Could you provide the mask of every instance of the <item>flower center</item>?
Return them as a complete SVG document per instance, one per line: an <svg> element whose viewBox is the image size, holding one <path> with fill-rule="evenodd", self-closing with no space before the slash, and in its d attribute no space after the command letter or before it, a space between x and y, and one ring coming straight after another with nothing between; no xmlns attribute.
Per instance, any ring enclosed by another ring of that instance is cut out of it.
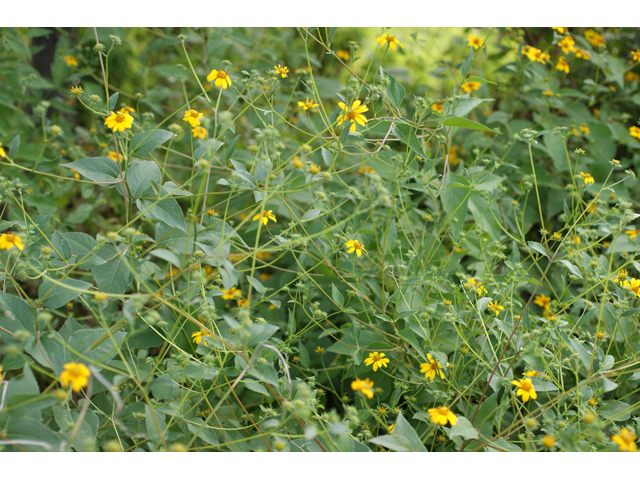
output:
<svg viewBox="0 0 640 480"><path fill-rule="evenodd" d="M521 387L520 388L526 391L530 391L533 387L533 385L527 380L526 380L521 383Z"/></svg>
<svg viewBox="0 0 640 480"><path fill-rule="evenodd" d="M71 370L70 373L74 376L80 376L81 374L80 368L78 366L74 366Z"/></svg>
<svg viewBox="0 0 640 480"><path fill-rule="evenodd" d="M120 113L118 113L115 118L116 122L121 123L125 121L125 117L124 114Z"/></svg>
<svg viewBox="0 0 640 480"><path fill-rule="evenodd" d="M437 370L438 367L437 366L435 362L431 362L433 363L430 363L429 368L431 370Z"/></svg>
<svg viewBox="0 0 640 480"><path fill-rule="evenodd" d="M441 415L446 415L448 412L448 408L443 406L439 407L438 408L438 413Z"/></svg>
<svg viewBox="0 0 640 480"><path fill-rule="evenodd" d="M358 241L354 241L354 243L353 245L356 250L364 248L363 247L363 245ZM379 358L379 356L375 356L377 357L378 360Z"/></svg>
<svg viewBox="0 0 640 480"><path fill-rule="evenodd" d="M372 359L375 361L373 362L377 362L381 360L381 358L379 354L374 354L372 357Z"/></svg>
<svg viewBox="0 0 640 480"><path fill-rule="evenodd" d="M392 43L396 41L395 36L389 35L388 34L387 39L388 43Z"/></svg>
<svg viewBox="0 0 640 480"><path fill-rule="evenodd" d="M218 70L218 77L224 80L225 79L227 79L228 75L226 71L222 70Z"/></svg>

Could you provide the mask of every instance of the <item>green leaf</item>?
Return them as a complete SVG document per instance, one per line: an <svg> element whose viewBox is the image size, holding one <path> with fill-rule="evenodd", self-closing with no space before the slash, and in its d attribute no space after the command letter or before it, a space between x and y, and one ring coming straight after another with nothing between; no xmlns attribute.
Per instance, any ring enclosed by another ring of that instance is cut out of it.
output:
<svg viewBox="0 0 640 480"><path fill-rule="evenodd" d="M119 98L119 94L120 93L116 92L109 97L108 106L108 110L110 111L114 111L117 104L118 96Z"/></svg>
<svg viewBox="0 0 640 480"><path fill-rule="evenodd" d="M528 241L527 244L530 248L540 253L544 256L548 258L549 258L549 256L547 250L544 246L537 242Z"/></svg>
<svg viewBox="0 0 640 480"><path fill-rule="evenodd" d="M469 77L465 80L468 82L475 81L473 82L487 83L495 85L499 85L498 84L492 81L490 81L480 77L472 76L473 77Z"/></svg>
<svg viewBox="0 0 640 480"><path fill-rule="evenodd" d="M412 451L413 452L425 452L427 451L418 435L408 421L403 416L401 412L396 419L396 425L392 433L388 435L384 435L370 440L369 442L380 445L391 450L402 452Z"/></svg>
<svg viewBox="0 0 640 480"><path fill-rule="evenodd" d="M264 382L268 383L277 387L279 386L277 373L273 365L269 363L258 363L249 369L247 373L252 376Z"/></svg>
<svg viewBox="0 0 640 480"><path fill-rule="evenodd" d="M332 282L332 299L342 308L344 305L344 298L343 296L337 287Z"/></svg>
<svg viewBox="0 0 640 480"><path fill-rule="evenodd" d="M104 293L123 294L133 279L130 268L127 265L125 258L127 254L121 253L103 264L92 267L91 270L99 290ZM113 256L117 251L112 246Z"/></svg>
<svg viewBox="0 0 640 480"><path fill-rule="evenodd" d="M403 100L406 92L404 88L394 76L390 74L380 67L381 76L386 77L388 81L388 85L386 89L387 95L396 110L400 109Z"/></svg>
<svg viewBox="0 0 640 480"><path fill-rule="evenodd" d="M147 404L145 404L145 422L146 430L150 440L155 444L158 445L164 437L164 433L166 429L165 415L161 413L156 409L154 409Z"/></svg>
<svg viewBox="0 0 640 480"><path fill-rule="evenodd" d="M109 337L106 329L98 328L92 329L84 329L76 331L69 339L69 345L72 349L81 353L92 362L99 363L106 363L113 358L117 354L117 350L123 342L126 335L126 331L119 331L114 333ZM90 348L101 339L101 342L92 349ZM86 362L83 358L81 361Z"/></svg>
<svg viewBox="0 0 640 480"><path fill-rule="evenodd" d="M393 133L406 145L415 153L425 160L431 160L424 152L423 148L415 134L415 129L408 125L395 123L393 129Z"/></svg>
<svg viewBox="0 0 640 480"><path fill-rule="evenodd" d="M157 129L155 130L140 133L133 136L130 141L131 155L135 155L141 157L149 154L156 148L164 143L174 136L173 133L165 130Z"/></svg>
<svg viewBox="0 0 640 480"><path fill-rule="evenodd" d="M461 73L463 78L465 78L472 64L474 56L474 50L471 46L468 53L465 57L461 64Z"/></svg>
<svg viewBox="0 0 640 480"><path fill-rule="evenodd" d="M14 334L19 330L23 330L28 332L35 336L36 332L35 319L35 311L28 303L15 296L0 291L0 327ZM0 334L5 342L12 344L20 341L16 338L0 330Z"/></svg>
<svg viewBox="0 0 640 480"><path fill-rule="evenodd" d="M497 131L490 128L486 126L471 120L465 118L457 117L450 117L442 122L442 125L446 126L476 130L484 131L494 133L498 133Z"/></svg>
<svg viewBox="0 0 640 480"><path fill-rule="evenodd" d="M304 222L309 221L319 216L322 212L321 210L317 209L312 209L308 211L307 211L304 216L301 220L301 222Z"/></svg>
<svg viewBox="0 0 640 480"><path fill-rule="evenodd" d="M198 147L194 152L194 162L199 160L206 155L209 160L211 159L213 155L217 152L224 143L220 141L214 139L210 139Z"/></svg>
<svg viewBox="0 0 640 480"><path fill-rule="evenodd" d="M114 187L120 173L118 164L111 159L106 157L94 157L81 159L71 163L60 164L62 166L72 169L96 183L102 184L111 183L111 185L102 185L108 188Z"/></svg>
<svg viewBox="0 0 640 480"><path fill-rule="evenodd" d="M469 420L465 417L459 416L457 419L456 425L451 428L449 435L450 438L457 437L461 437L466 440L471 439L478 439L478 433Z"/></svg>
<svg viewBox="0 0 640 480"><path fill-rule="evenodd" d="M441 196L443 207L447 215L447 222L451 223L451 228L454 240L457 240L466 216L470 189L466 180L462 177L451 173L446 176L445 183Z"/></svg>
<svg viewBox="0 0 640 480"><path fill-rule="evenodd" d="M610 420L620 422L628 420L633 412L637 411L637 407L633 407L625 402L617 401L613 401L607 405L597 410L599 415L606 420Z"/></svg>
<svg viewBox="0 0 640 480"><path fill-rule="evenodd" d="M16 135L12 140L10 144L10 147L9 154L11 158L15 158L18 153L20 146L20 135Z"/></svg>
<svg viewBox="0 0 640 480"><path fill-rule="evenodd" d="M83 293L83 292L72 290L60 285L56 285L46 279L39 287L38 291L39 297L45 307L56 309L63 306ZM91 284L83 281L72 279L61 279L60 283L73 288L84 290L89 290L92 286Z"/></svg>
<svg viewBox="0 0 640 480"><path fill-rule="evenodd" d="M99 419L93 411L89 408L86 412L82 421L71 442L71 446L78 452L85 451L93 451L96 441L97 433L99 425ZM53 407L54 418L60 429L60 433L67 439L79 417L80 411L76 409L73 410L60 406ZM83 402L89 401L84 398Z"/></svg>
<svg viewBox="0 0 640 480"><path fill-rule="evenodd" d="M484 99L472 97L462 97L457 103L456 101L455 107L451 113L452 116L459 117L463 117L466 115L479 105L484 102L493 101L493 99Z"/></svg>
<svg viewBox="0 0 640 480"><path fill-rule="evenodd" d="M579 268L567 260L564 259L559 262L566 266L569 271L574 275L581 279L583 279L581 271L578 269Z"/></svg>

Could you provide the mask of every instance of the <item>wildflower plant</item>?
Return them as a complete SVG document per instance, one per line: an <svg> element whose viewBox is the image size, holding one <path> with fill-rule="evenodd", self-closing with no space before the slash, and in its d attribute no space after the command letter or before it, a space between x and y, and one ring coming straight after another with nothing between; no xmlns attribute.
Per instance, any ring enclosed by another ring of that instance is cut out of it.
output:
<svg viewBox="0 0 640 480"><path fill-rule="evenodd" d="M50 79L30 67L30 43L47 29L8 28L3 31L3 100L0 104L0 426L2 451L44 450L245 451L637 451L640 381L640 249L637 171L640 159L637 28L438 29L447 40L437 67L423 62L421 34L402 29L311 28L259 30L226 28L172 29L59 31Z"/></svg>

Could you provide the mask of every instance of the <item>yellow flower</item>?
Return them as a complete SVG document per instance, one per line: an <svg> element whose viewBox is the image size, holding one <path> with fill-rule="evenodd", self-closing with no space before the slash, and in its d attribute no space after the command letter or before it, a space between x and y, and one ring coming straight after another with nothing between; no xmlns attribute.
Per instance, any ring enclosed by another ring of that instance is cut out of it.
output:
<svg viewBox="0 0 640 480"><path fill-rule="evenodd" d="M590 53L584 49L576 48L575 50L575 54L576 58L581 58L585 60L589 60L590 58Z"/></svg>
<svg viewBox="0 0 640 480"><path fill-rule="evenodd" d="M64 57L64 61L65 60L67 65L70 66L74 67L78 67L78 63L76 59L73 55L68 55Z"/></svg>
<svg viewBox="0 0 640 480"><path fill-rule="evenodd" d="M564 27L550 27L554 30L555 30L561 35L568 31L568 28Z"/></svg>
<svg viewBox="0 0 640 480"><path fill-rule="evenodd" d="M543 310L543 315L545 315L549 312L550 306L551 298L543 294L535 295L533 303L541 307L543 307L544 311Z"/></svg>
<svg viewBox="0 0 640 480"><path fill-rule="evenodd" d="M115 162L123 160L122 159L122 155L119 155L117 152L111 151L110 150L107 156L107 157L111 159Z"/></svg>
<svg viewBox="0 0 640 480"><path fill-rule="evenodd" d="M214 68L206 78L208 82L215 80L215 87L226 89L231 86L232 82L228 74L225 70L216 70Z"/></svg>
<svg viewBox="0 0 640 480"><path fill-rule="evenodd" d="M368 366L373 364L373 371L375 372L379 368L386 367L389 362L389 358L384 358L386 354L377 352L369 353L369 357L364 360L364 365Z"/></svg>
<svg viewBox="0 0 640 480"><path fill-rule="evenodd" d="M351 108L348 108L346 104L342 102L339 102L339 106L345 113L338 116L338 120L337 125L340 125L348 120L351 122L350 132L355 132L356 128L356 124L361 124L359 125L364 126L368 121L363 114L369 110L366 105L361 105L361 100L356 100L352 103Z"/></svg>
<svg viewBox="0 0 640 480"><path fill-rule="evenodd" d="M64 365L64 369L61 373L59 379L63 386L66 386L70 384L73 391L78 392L88 384L88 379L91 373L87 366L81 363L70 362Z"/></svg>
<svg viewBox="0 0 640 480"><path fill-rule="evenodd" d="M184 121L188 122L191 126L192 127L196 127L200 125L200 119L204 115L196 110L190 109L192 110L187 110L184 114L184 116L183 121Z"/></svg>
<svg viewBox="0 0 640 480"><path fill-rule="evenodd" d="M559 232L554 232L552 236L553 239L556 240L561 240L562 238L562 234L558 233Z"/></svg>
<svg viewBox="0 0 640 480"><path fill-rule="evenodd" d="M618 444L620 451L625 452L637 452L638 450L635 442L637 439L637 435L633 431L623 428L618 434L611 437L611 440Z"/></svg>
<svg viewBox="0 0 640 480"><path fill-rule="evenodd" d="M293 159L293 163L294 167L299 169L304 167L305 163L303 160L302 160L297 156L296 155Z"/></svg>
<svg viewBox="0 0 640 480"><path fill-rule="evenodd" d="M248 307L249 305L249 300L244 298L241 298L237 300L237 306L241 308Z"/></svg>
<svg viewBox="0 0 640 480"><path fill-rule="evenodd" d="M493 311L497 317L499 314L501 312L499 311L504 309L505 308L497 303L499 302L493 302L493 301L488 304L487 308Z"/></svg>
<svg viewBox="0 0 640 480"><path fill-rule="evenodd" d="M0 365L0 382L2 382L3 378L3 377L2 373L3 369L2 365Z"/></svg>
<svg viewBox="0 0 640 480"><path fill-rule="evenodd" d="M82 94L83 90L81 86L72 86L70 89L70 91L73 95L78 96Z"/></svg>
<svg viewBox="0 0 640 480"><path fill-rule="evenodd" d="M2 142L0 142L0 157L2 158L6 158L6 154L4 149L2 147Z"/></svg>
<svg viewBox="0 0 640 480"><path fill-rule="evenodd" d="M522 381L514 380L510 383L518 387L516 394L517 396L521 396L523 402L527 402L531 399L537 399L537 394L534 387L529 378L524 378Z"/></svg>
<svg viewBox="0 0 640 480"><path fill-rule="evenodd" d="M355 391L360 391L369 399L373 398L373 391L372 389L374 384L375 383L367 378L364 380L357 379L351 382L351 388Z"/></svg>
<svg viewBox="0 0 640 480"><path fill-rule="evenodd" d="M315 107L319 106L319 103L315 103L307 97L305 101L298 101L297 104L298 106L303 108L305 111L308 110L314 109Z"/></svg>
<svg viewBox="0 0 640 480"><path fill-rule="evenodd" d="M637 73L630 71L625 74L624 80L628 82L636 82L640 81L640 75L637 74Z"/></svg>
<svg viewBox="0 0 640 480"><path fill-rule="evenodd" d="M581 173L577 176L579 176L584 178L584 184L592 184L594 183L594 179L592 175L588 173L579 172Z"/></svg>
<svg viewBox="0 0 640 480"><path fill-rule="evenodd" d="M443 113L443 107L442 103L438 102L435 103L431 105L432 110L437 112L441 114Z"/></svg>
<svg viewBox="0 0 640 480"><path fill-rule="evenodd" d="M640 61L640 49L636 49L638 50L632 51L630 52L632 56L633 61L636 62Z"/></svg>
<svg viewBox="0 0 640 480"><path fill-rule="evenodd" d="M560 71L562 71L568 74L570 71L569 65L566 61L564 56L560 56L557 63L555 68Z"/></svg>
<svg viewBox="0 0 640 480"><path fill-rule="evenodd" d="M205 140L208 133L207 131L204 127L200 126L196 126L195 128L192 128L192 135L194 138L198 138L204 140Z"/></svg>
<svg viewBox="0 0 640 480"><path fill-rule="evenodd" d="M385 415L387 412L387 408L383 406L380 406L378 409L378 413L381 415Z"/></svg>
<svg viewBox="0 0 640 480"><path fill-rule="evenodd" d="M584 124L579 127L580 131L586 135L589 135L590 133L590 129Z"/></svg>
<svg viewBox="0 0 640 480"><path fill-rule="evenodd" d="M277 66L274 66L274 70L275 69L277 74L280 74L282 78L286 78L289 71L288 67L284 66L283 68L279 63Z"/></svg>
<svg viewBox="0 0 640 480"><path fill-rule="evenodd" d="M442 380L445 376L442 370L442 366L439 360L432 358L430 354L427 354L427 359L429 363L424 363L420 364L420 373L425 373L425 378L428 378L433 381L437 372ZM447 361L447 367L449 364Z"/></svg>
<svg viewBox="0 0 640 480"><path fill-rule="evenodd" d="M481 282L477 282L472 278L468 278L466 285L467 288L471 288L475 289L478 295L482 295L482 294L487 292L486 288L484 286L483 287Z"/></svg>
<svg viewBox="0 0 640 480"><path fill-rule="evenodd" d="M222 295L222 299L227 300L233 300L241 296L242 294L240 290L236 287L234 286L227 290L223 290L224 294Z"/></svg>
<svg viewBox="0 0 640 480"><path fill-rule="evenodd" d="M366 253L367 252L362 243L357 240L349 240L345 245L347 249L347 253L351 253L356 252L357 257L360 257L363 251Z"/></svg>
<svg viewBox="0 0 640 480"><path fill-rule="evenodd" d="M629 128L629 132L632 137L640 139L640 128L635 126L633 126Z"/></svg>
<svg viewBox="0 0 640 480"><path fill-rule="evenodd" d="M543 439L543 445L548 448L551 449L556 443L555 439L551 436L550 435L546 435Z"/></svg>
<svg viewBox="0 0 640 480"><path fill-rule="evenodd" d="M318 346L317 347L314 351L319 354L320 354L324 353L325 349L324 347Z"/></svg>
<svg viewBox="0 0 640 480"><path fill-rule="evenodd" d="M591 29L586 31L584 35L587 40L591 45L595 47L599 47L606 44L604 37L593 30L592 31Z"/></svg>
<svg viewBox="0 0 640 480"><path fill-rule="evenodd" d="M626 269L622 269L617 272L617 275L614 276L612 280L614 283L618 283L622 286L623 285L623 281L628 277L628 272Z"/></svg>
<svg viewBox="0 0 640 480"><path fill-rule="evenodd" d="M477 90L481 87L481 83L480 82L470 81L471 82L466 82L461 85L461 87L466 93L470 93Z"/></svg>
<svg viewBox="0 0 640 480"><path fill-rule="evenodd" d="M579 236L575 235L574 234L571 238L571 241L577 245L580 245L581 243L581 238Z"/></svg>
<svg viewBox="0 0 640 480"><path fill-rule="evenodd" d="M108 297L107 293L101 292L95 292L94 295L95 300L99 301L103 301L107 300Z"/></svg>
<svg viewBox="0 0 640 480"><path fill-rule="evenodd" d="M359 170L358 168L358 173L363 174L367 173L371 174L375 173L375 170L371 168L371 167L367 165L368 166L362 166Z"/></svg>
<svg viewBox="0 0 640 480"><path fill-rule="evenodd" d="M634 278L630 278L629 281L625 280L622 285L632 291L635 295L640 297L640 280Z"/></svg>
<svg viewBox="0 0 640 480"><path fill-rule="evenodd" d="M206 331L203 329L199 332L193 332L192 334L193 342L199 345L202 341L206 347L208 344L206 338L204 338L208 336L211 337L211 334Z"/></svg>
<svg viewBox="0 0 640 480"><path fill-rule="evenodd" d="M477 50L478 48L482 47L483 43L483 39L479 37L474 34L470 34L468 37L468 46L472 47Z"/></svg>
<svg viewBox="0 0 640 480"><path fill-rule="evenodd" d="M455 426L457 422L457 418L450 409L445 406L438 406L440 407L428 409L428 413L430 414L430 418L433 423L445 426L449 422L451 426Z"/></svg>
<svg viewBox="0 0 640 480"><path fill-rule="evenodd" d="M0 249L5 250L12 249L15 245L21 252L24 248L24 245L20 237L12 233L4 233L0 235Z"/></svg>
<svg viewBox="0 0 640 480"><path fill-rule="evenodd" d="M389 433L393 433L394 427L395 429L396 424L392 424L388 426L388 429Z"/></svg>
<svg viewBox="0 0 640 480"><path fill-rule="evenodd" d="M557 316L553 313L548 313L545 317L545 319L551 322L556 322L557 320Z"/></svg>
<svg viewBox="0 0 640 480"><path fill-rule="evenodd" d="M316 163L311 163L309 167L309 169L310 173L315 174L319 173L321 169L321 167L320 166L315 164Z"/></svg>
<svg viewBox="0 0 640 480"><path fill-rule="evenodd" d="M133 117L127 113L121 111L116 114L112 110L110 116L106 118L104 124L114 132L118 131L122 132L126 129L130 129L132 125L133 121Z"/></svg>
<svg viewBox="0 0 640 480"><path fill-rule="evenodd" d="M562 49L563 53L567 54L571 52L575 51L575 42L573 38L569 36L565 36L556 44Z"/></svg>
<svg viewBox="0 0 640 480"><path fill-rule="evenodd" d="M345 50L339 50L336 52L336 56L343 60L347 61L351 58L350 57L349 51Z"/></svg>
<svg viewBox="0 0 640 480"><path fill-rule="evenodd" d="M396 51L396 44L404 49L404 45L398 41L396 37L388 34L384 34L382 35L376 39L376 42L380 43L383 47L386 43L392 50Z"/></svg>
<svg viewBox="0 0 640 480"><path fill-rule="evenodd" d="M540 376L539 372L537 372L533 370L532 370L525 373L524 376L529 377L538 377Z"/></svg>
<svg viewBox="0 0 640 480"><path fill-rule="evenodd" d="M632 230L626 230L625 233L627 235L632 239L635 239L638 235L639 232L640 234L640 230L636 229Z"/></svg>
<svg viewBox="0 0 640 480"><path fill-rule="evenodd" d="M448 162L453 166L455 166L461 163L462 159L458 156L458 152L461 150L461 147L457 145L453 145L449 150L449 155Z"/></svg>
<svg viewBox="0 0 640 480"><path fill-rule="evenodd" d="M552 95L553 97L553 92L549 90L545 90L541 93L543 93L543 95L551 97Z"/></svg>
<svg viewBox="0 0 640 480"><path fill-rule="evenodd" d="M119 111L119 112L124 113L135 113L135 109L127 105L124 105Z"/></svg>
<svg viewBox="0 0 640 480"><path fill-rule="evenodd" d="M275 223L277 221L275 216L273 215L272 210L267 210L269 211L263 211L262 214L257 214L253 217L252 221L261 220L264 225L267 225L268 221L271 220Z"/></svg>

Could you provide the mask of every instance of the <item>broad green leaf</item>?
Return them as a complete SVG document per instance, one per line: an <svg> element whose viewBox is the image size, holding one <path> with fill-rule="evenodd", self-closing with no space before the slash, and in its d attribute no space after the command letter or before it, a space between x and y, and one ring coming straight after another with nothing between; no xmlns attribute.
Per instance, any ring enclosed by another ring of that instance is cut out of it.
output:
<svg viewBox="0 0 640 480"><path fill-rule="evenodd" d="M472 64L474 56L474 50L471 46L468 52L461 64L461 73L463 78L465 78Z"/></svg>
<svg viewBox="0 0 640 480"><path fill-rule="evenodd" d="M549 256L547 249L544 246L537 242L528 241L527 244L530 248L540 253L544 256L548 258Z"/></svg>
<svg viewBox="0 0 640 480"><path fill-rule="evenodd" d="M114 187L120 174L118 164L111 159L106 157L95 157L91 158L86 158L78 160L72 163L61 164L61 166L72 169L96 183L103 184L111 183L111 185L102 185L108 188Z"/></svg>
<svg viewBox="0 0 640 480"><path fill-rule="evenodd" d="M134 135L131 139L130 143L131 155L141 157L149 154L156 148L164 143L175 135L171 132L159 129L156 130L144 132Z"/></svg>
<svg viewBox="0 0 640 480"><path fill-rule="evenodd" d="M0 292L0 327L14 334L19 331L23 330L28 332L35 336L36 332L35 319L35 312L33 307L23 300L13 295L4 292ZM15 343L20 341L16 337L0 330L0 334L5 342L11 344Z"/></svg>
<svg viewBox="0 0 640 480"><path fill-rule="evenodd" d="M57 285L47 280L45 280L38 288L39 298L44 306L55 309L63 306L83 293L84 292L75 290L76 289L87 291L93 286L91 284L83 281L72 279L62 279L58 281L65 286ZM66 288L66 286L73 288L74 289Z"/></svg>
<svg viewBox="0 0 640 480"><path fill-rule="evenodd" d="M392 104L396 109L400 109L403 100L406 92L404 88L400 83L394 76L390 74L380 67L381 76L385 77L388 81L388 85L386 89L387 95L390 100Z"/></svg>
<svg viewBox="0 0 640 480"><path fill-rule="evenodd" d="M92 267L91 270L99 290L104 293L123 294L133 279L131 270L127 264L130 260L127 252L121 253L116 256L115 249L112 248L114 254L114 258L102 264Z"/></svg>
<svg viewBox="0 0 640 480"><path fill-rule="evenodd" d="M404 124L395 123L392 131L397 137L415 153L425 160L430 160L428 156L424 152L423 148L415 134L415 129L408 125Z"/></svg>
<svg viewBox="0 0 640 480"><path fill-rule="evenodd" d="M447 126L461 128L490 132L494 133L498 133L497 131L490 128L486 126L466 118L456 117L450 117L442 122L442 125Z"/></svg>
<svg viewBox="0 0 640 480"><path fill-rule="evenodd" d="M471 439L478 439L478 433L469 420L463 416L459 416L457 419L456 425L452 427L450 431L449 436L451 438L458 436L466 440Z"/></svg>

